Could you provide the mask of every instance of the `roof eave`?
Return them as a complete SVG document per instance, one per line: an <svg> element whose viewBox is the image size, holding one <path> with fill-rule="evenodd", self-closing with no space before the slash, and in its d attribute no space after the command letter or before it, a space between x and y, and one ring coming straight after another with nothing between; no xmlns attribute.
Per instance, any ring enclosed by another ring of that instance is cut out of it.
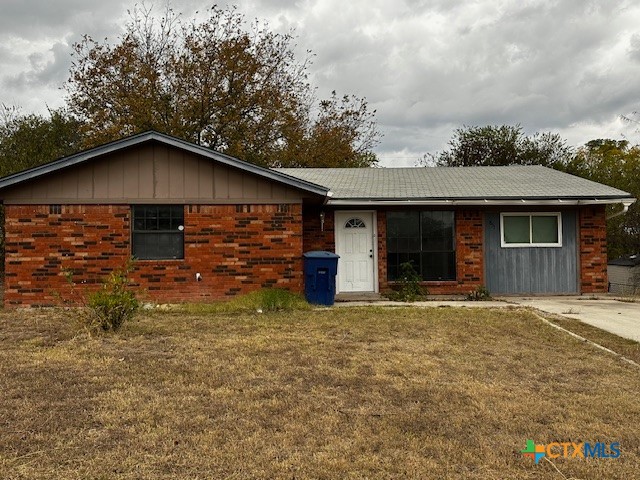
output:
<svg viewBox="0 0 640 480"><path fill-rule="evenodd" d="M501 198L437 199L360 199L330 198L327 203L328 205L339 206L493 206L499 205L504 206L563 206L586 205L602 205L622 203L627 206L632 204L637 200L632 197L613 197L599 198Z"/></svg>

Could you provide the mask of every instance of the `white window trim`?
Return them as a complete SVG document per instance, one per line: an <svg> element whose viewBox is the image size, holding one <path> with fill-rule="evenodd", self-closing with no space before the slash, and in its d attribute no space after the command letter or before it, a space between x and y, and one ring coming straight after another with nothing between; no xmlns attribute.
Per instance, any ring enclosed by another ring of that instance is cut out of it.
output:
<svg viewBox="0 0 640 480"><path fill-rule="evenodd" d="M562 247L562 217L561 212L501 212L500 217L500 223L501 245L502 248L520 248L541 247L545 248L550 247L555 248ZM508 216L530 216L529 224L530 228L529 234L529 238L532 239L532 225L531 216L552 216L557 217L558 235L558 242L554 243L506 243L504 237L504 217Z"/></svg>

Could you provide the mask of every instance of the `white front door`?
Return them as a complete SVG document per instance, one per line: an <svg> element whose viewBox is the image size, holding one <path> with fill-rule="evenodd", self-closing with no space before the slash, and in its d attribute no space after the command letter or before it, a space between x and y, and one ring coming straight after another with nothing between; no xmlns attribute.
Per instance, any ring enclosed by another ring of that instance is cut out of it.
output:
<svg viewBox="0 0 640 480"><path fill-rule="evenodd" d="M375 264L374 237L374 212L346 212L336 211L335 218L336 253L340 256L337 275L338 292L375 292Z"/></svg>

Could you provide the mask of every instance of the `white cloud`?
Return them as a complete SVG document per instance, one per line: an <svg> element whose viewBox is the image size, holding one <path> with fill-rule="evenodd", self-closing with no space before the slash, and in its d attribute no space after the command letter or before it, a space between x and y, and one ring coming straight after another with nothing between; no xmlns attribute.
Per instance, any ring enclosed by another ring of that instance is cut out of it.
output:
<svg viewBox="0 0 640 480"><path fill-rule="evenodd" d="M598 1L480 0L473 2L458 1L380 0L306 0L291 2L284 0L242 0L237 8L249 18L266 19L277 32L296 28L300 55L310 48L315 54L311 75L321 97L335 89L339 94L350 93L367 98L372 108L377 109L380 128L385 133L379 152L382 159L419 156L444 147L454 128L461 125L519 123L529 132L552 130L563 134L571 143L580 144L597 137L619 137L625 130L618 116L640 108L640 5L632 1ZM12 98L31 111L60 102L61 92L53 86L61 82L68 68L70 45L86 32L97 38L118 36L125 14L125 6L96 0L75 0L26 2L11 0L0 21L0 81L5 87L0 93L0 102L13 103ZM185 0L173 0L174 9L190 17L196 9L206 10L210 3Z"/></svg>

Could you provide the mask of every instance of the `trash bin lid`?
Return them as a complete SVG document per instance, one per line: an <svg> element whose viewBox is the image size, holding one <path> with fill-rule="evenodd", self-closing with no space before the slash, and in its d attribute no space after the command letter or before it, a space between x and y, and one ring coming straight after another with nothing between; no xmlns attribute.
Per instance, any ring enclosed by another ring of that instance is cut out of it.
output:
<svg viewBox="0 0 640 480"><path fill-rule="evenodd" d="M303 254L303 257L308 258L341 258L336 254L332 252L326 251L311 251Z"/></svg>

